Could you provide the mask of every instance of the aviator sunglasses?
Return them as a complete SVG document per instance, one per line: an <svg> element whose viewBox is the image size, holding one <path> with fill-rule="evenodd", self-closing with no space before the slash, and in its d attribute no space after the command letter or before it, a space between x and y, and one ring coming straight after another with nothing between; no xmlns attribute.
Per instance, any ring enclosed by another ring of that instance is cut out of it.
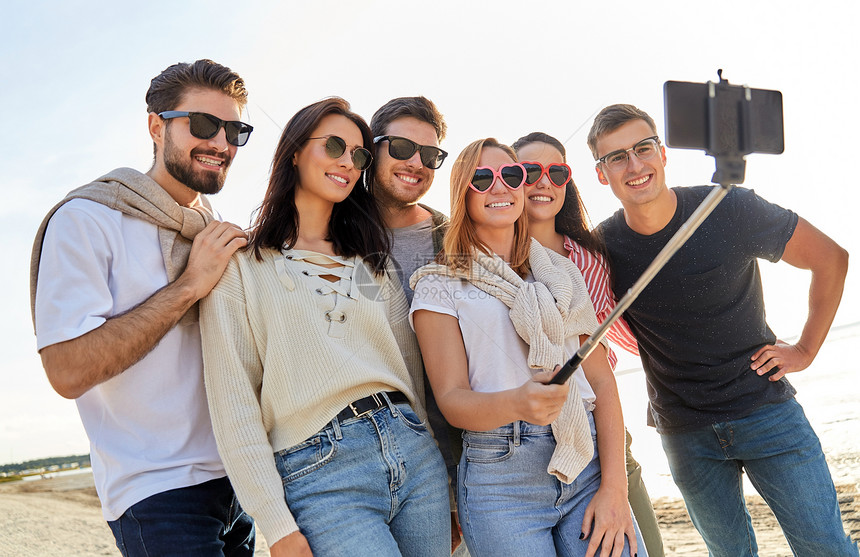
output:
<svg viewBox="0 0 860 557"><path fill-rule="evenodd" d="M333 159L339 159L346 151L346 141L339 136L332 135L328 136L314 137L307 138L309 140L326 139L325 150L327 156ZM370 165L372 161L372 156L370 151L362 147L354 147L350 153L351 159L356 169L360 171L366 170Z"/></svg>
<svg viewBox="0 0 860 557"><path fill-rule="evenodd" d="M496 178L500 178L509 189L516 190L522 186L526 179L526 171L523 165L518 163L501 165L497 170L491 167L478 167L475 172L469 186L478 193L486 193L492 186Z"/></svg>
<svg viewBox="0 0 860 557"><path fill-rule="evenodd" d="M535 185L545 173L553 185L560 188L565 186L571 180L571 170L568 164L562 163L555 163L545 166L538 162L521 162L526 171L526 176L525 185L530 186Z"/></svg>
<svg viewBox="0 0 860 557"><path fill-rule="evenodd" d="M224 128L227 142L235 146L245 146L253 129L251 125L238 121L226 121L208 113L181 111L166 111L158 114L161 118L166 120L175 118L188 117L190 125L190 134L199 139L210 139L215 136L222 127Z"/></svg>
<svg viewBox="0 0 860 557"><path fill-rule="evenodd" d="M385 135L387 136L378 136L373 139L374 144L387 140L389 144L388 152L391 157L398 160L408 160L414 155L416 151L420 151L420 158L423 165L428 168L434 170L440 168L448 154L447 152L437 147L431 146L420 145L408 139L402 137Z"/></svg>

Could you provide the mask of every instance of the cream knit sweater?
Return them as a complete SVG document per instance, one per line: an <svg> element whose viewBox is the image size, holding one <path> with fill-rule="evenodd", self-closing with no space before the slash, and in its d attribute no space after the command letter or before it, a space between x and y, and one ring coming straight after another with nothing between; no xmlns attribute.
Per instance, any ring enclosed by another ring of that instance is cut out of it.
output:
<svg viewBox="0 0 860 557"><path fill-rule="evenodd" d="M302 442L321 430L350 402L380 391L402 391L421 418L426 419L423 403L423 370L417 343L408 322L408 306L396 274L389 272L377 279L358 258L333 258L347 266L324 272L343 275L335 284L319 276L322 268L309 262L315 256L311 252L263 250L263 262L256 260L252 251L241 251L234 255L216 288L201 303L201 328L206 388L218 449L243 508L254 518L270 544L299 529L285 499L281 478L275 466L274 453Z"/></svg>
<svg viewBox="0 0 860 557"><path fill-rule="evenodd" d="M564 363L564 343L566 338L576 335L592 333L599 325L583 279L577 267L569 260L531 239L529 262L535 282L527 282L520 277L498 256L485 254L476 250L473 254L471 267L467 269L454 269L434 262L417 270L409 280L413 289L421 277L433 274L462 278L506 304L510 309L509 315L516 332L529 345L528 362L532 370L549 370ZM592 458L594 449L585 411L575 381L571 381L568 399L552 427L557 444L546 471L568 485L572 483Z"/></svg>

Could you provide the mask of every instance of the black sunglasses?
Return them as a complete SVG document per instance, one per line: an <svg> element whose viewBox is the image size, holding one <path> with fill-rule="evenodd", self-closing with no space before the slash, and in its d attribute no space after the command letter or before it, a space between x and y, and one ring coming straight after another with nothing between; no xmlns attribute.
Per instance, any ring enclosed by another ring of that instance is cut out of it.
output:
<svg viewBox="0 0 860 557"><path fill-rule="evenodd" d="M420 145L406 138L386 135L387 136L378 136L373 139L374 144L384 140L389 141L389 146L388 151L390 156L398 160L409 160L416 152L420 150L420 158L423 165L430 169L438 169L443 163L448 154L447 152L437 147L431 146Z"/></svg>
<svg viewBox="0 0 860 557"><path fill-rule="evenodd" d="M311 137L307 140L326 139L325 149L326 155L333 159L338 159L346 152L346 141L339 136L331 135L329 136ZM366 170L370 165L372 161L372 156L370 151L362 147L354 147L351 153L351 159L355 167L361 171Z"/></svg>
<svg viewBox="0 0 860 557"><path fill-rule="evenodd" d="M166 120L175 118L188 117L190 124L190 131L193 136L200 139L210 139L216 135L222 126L225 130L226 138L229 143L235 146L245 146L253 129L251 125L238 121L226 121L208 113L180 111L166 111L158 114L161 118Z"/></svg>

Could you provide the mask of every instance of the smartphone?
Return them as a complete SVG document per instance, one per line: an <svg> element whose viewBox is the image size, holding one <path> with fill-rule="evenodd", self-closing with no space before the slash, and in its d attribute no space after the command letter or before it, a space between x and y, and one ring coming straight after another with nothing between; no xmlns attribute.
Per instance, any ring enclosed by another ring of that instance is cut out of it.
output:
<svg viewBox="0 0 860 557"><path fill-rule="evenodd" d="M669 147L705 150L709 155L735 157L753 153L781 154L784 150L784 139L782 93L776 90L756 89L731 84L721 78L720 82L694 83L690 82L668 81L664 83L664 93L666 132L666 143Z"/></svg>

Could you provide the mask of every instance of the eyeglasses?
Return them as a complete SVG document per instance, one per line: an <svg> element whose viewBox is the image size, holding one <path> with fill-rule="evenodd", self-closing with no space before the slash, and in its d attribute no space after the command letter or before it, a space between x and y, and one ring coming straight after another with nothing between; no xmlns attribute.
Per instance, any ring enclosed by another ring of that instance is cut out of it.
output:
<svg viewBox="0 0 860 557"><path fill-rule="evenodd" d="M226 121L208 113L180 111L166 111L158 114L161 118L166 120L188 116L190 125L190 134L199 139L210 139L215 136L222 126L225 130L226 138L229 143L235 146L245 146L253 129L251 125L238 121Z"/></svg>
<svg viewBox="0 0 860 557"><path fill-rule="evenodd" d="M571 168L566 163L555 163L545 167L540 162L521 162L526 171L526 176L525 185L530 186L535 185L545 173L553 185L560 188L565 186L571 180Z"/></svg>
<svg viewBox="0 0 860 557"><path fill-rule="evenodd" d="M615 171L619 171L627 167L629 157L627 153L632 152L642 161L650 160L657 152L660 144L658 136L653 136L636 143L632 148L614 151L604 156L597 159L597 163L602 163L611 170Z"/></svg>
<svg viewBox="0 0 860 557"><path fill-rule="evenodd" d="M406 138L395 136L378 136L373 139L374 144L384 140L389 141L389 146L388 151L390 156L398 160L408 160L414 155L416 151L420 151L420 158L423 165L428 168L434 170L440 168L448 154L446 151L434 146L430 146L420 145Z"/></svg>
<svg viewBox="0 0 860 557"><path fill-rule="evenodd" d="M500 178L507 187L512 190L516 190L522 186L526 178L526 170L522 164L517 163L503 165L496 170L491 167L477 167L469 186L478 193L486 193L492 186L497 178Z"/></svg>
<svg viewBox="0 0 860 557"><path fill-rule="evenodd" d="M332 135L328 136L314 137L307 138L309 140L326 139L325 149L326 155L333 159L339 159L346 151L346 141L339 136ZM355 168L361 171L366 170L370 165L372 161L372 153L367 149L356 146L351 151L350 155Z"/></svg>

